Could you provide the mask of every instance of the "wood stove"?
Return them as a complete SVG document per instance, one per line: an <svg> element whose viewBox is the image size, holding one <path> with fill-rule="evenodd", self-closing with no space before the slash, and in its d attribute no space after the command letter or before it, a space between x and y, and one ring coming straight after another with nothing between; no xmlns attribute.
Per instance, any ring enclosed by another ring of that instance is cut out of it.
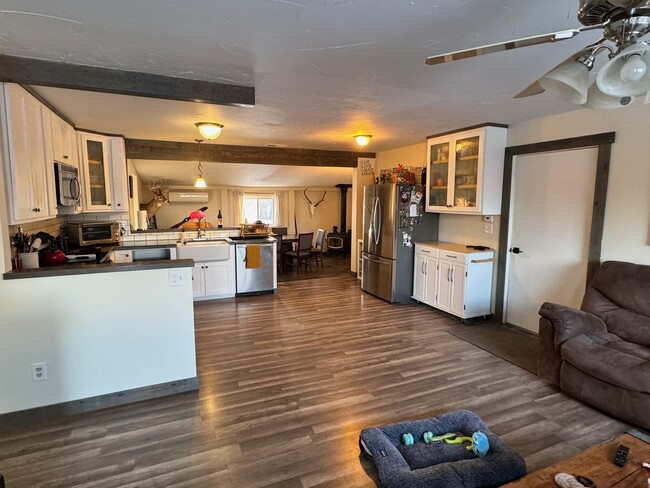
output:
<svg viewBox="0 0 650 488"><path fill-rule="evenodd" d="M334 226L332 232L327 234L327 244L328 252L342 252L349 253L351 249L351 232L347 232L346 227L347 205L347 191L353 185L347 184L339 184L335 186L339 188L341 196L341 221L340 231L338 227Z"/></svg>

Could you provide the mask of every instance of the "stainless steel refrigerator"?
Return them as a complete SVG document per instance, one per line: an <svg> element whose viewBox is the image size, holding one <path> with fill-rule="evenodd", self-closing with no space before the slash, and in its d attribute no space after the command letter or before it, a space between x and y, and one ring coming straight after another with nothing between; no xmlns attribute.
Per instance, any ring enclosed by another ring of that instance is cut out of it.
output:
<svg viewBox="0 0 650 488"><path fill-rule="evenodd" d="M364 186L363 235L362 278L362 289L367 292L392 303L406 303L411 301L413 282L414 250L413 242L437 241L439 215L424 212L424 187L420 185L379 184Z"/></svg>

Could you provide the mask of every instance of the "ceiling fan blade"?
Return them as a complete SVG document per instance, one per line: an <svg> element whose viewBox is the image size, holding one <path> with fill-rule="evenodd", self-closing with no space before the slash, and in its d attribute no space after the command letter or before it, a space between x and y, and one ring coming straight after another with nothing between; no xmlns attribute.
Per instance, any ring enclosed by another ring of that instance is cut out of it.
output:
<svg viewBox="0 0 650 488"><path fill-rule="evenodd" d="M457 51L435 56L428 57L424 62L428 65L435 65L478 56L488 54L510 50L524 47L570 39L576 36L585 30L589 30L594 27L587 28L579 28L513 40L479 47L465 50Z"/></svg>
<svg viewBox="0 0 650 488"><path fill-rule="evenodd" d="M535 82L534 82L512 98L516 99L520 98L524 98L541 94L546 91L541 85L537 79Z"/></svg>

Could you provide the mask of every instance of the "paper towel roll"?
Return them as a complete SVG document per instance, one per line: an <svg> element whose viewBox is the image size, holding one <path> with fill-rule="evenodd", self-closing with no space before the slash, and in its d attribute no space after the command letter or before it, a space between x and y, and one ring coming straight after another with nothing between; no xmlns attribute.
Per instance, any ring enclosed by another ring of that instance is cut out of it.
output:
<svg viewBox="0 0 650 488"><path fill-rule="evenodd" d="M145 210L139 210L137 216L138 221L137 224L137 229L140 230L146 230L148 229L147 216L147 211Z"/></svg>

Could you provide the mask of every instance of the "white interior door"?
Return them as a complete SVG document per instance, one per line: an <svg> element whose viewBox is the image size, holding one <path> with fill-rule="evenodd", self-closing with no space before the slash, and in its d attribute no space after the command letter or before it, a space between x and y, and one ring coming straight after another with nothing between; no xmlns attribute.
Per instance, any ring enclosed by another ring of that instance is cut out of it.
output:
<svg viewBox="0 0 650 488"><path fill-rule="evenodd" d="M596 170L597 148L519 156L514 160L510 234L507 270L505 321L532 331L538 332L538 311L542 303L546 301L579 307L584 293L586 278Z"/></svg>

